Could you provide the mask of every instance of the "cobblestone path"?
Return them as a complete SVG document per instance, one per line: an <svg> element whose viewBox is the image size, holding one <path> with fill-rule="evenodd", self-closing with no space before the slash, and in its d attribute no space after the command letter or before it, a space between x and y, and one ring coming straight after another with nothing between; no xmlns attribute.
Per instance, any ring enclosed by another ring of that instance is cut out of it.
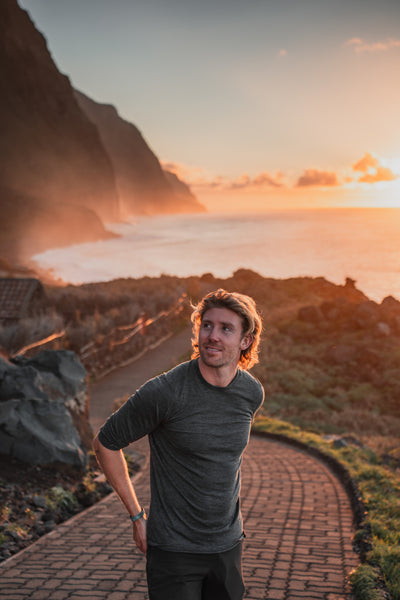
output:
<svg viewBox="0 0 400 600"><path fill-rule="evenodd" d="M352 514L348 498L341 484L325 464L297 448L259 436L253 436L243 464L242 503L246 534L243 563L246 586L246 600L335 600L351 598L345 583L346 576L359 562L351 546ZM98 504L63 524L27 549L0 565L0 597L9 600L147 600L144 560L131 541L131 525L117 497L113 493ZM142 503L149 506L148 466L147 461L135 484ZM138 448L145 454L147 442L141 441Z"/></svg>

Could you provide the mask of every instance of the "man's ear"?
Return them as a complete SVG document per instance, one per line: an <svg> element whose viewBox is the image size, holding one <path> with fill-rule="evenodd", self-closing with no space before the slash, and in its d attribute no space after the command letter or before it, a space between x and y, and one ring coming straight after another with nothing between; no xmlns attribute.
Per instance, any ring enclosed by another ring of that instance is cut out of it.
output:
<svg viewBox="0 0 400 600"><path fill-rule="evenodd" d="M252 344L253 340L254 339L252 334L246 334L242 339L240 344L240 348L243 352L245 350Z"/></svg>

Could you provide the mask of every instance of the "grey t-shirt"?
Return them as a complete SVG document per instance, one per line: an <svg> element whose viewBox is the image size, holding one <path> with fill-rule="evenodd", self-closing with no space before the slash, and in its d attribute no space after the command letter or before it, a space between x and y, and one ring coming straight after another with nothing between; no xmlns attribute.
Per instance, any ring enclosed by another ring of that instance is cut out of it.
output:
<svg viewBox="0 0 400 600"><path fill-rule="evenodd" d="M243 452L248 442L251 424L256 411L263 402L264 392L260 383L247 372L239 369L233 381L226 387L215 387L202 378L197 360L191 360L147 382L115 413L106 421L99 434L100 442L109 449L118 450L148 434L151 448L151 502L148 523L148 543L165 550L180 552L211 553L230 550L243 536L242 520L239 506L240 470Z"/></svg>

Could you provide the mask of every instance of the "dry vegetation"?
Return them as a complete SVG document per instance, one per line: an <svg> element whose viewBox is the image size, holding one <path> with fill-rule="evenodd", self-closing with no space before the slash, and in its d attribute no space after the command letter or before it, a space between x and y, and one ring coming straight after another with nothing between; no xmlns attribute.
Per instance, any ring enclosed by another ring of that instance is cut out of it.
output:
<svg viewBox="0 0 400 600"><path fill-rule="evenodd" d="M129 327L144 314L148 319L172 308L183 294L187 295L186 309L181 319L187 319L191 301L196 302L204 293L219 286L253 295L263 316L264 332L259 364L252 371L263 383L267 392L266 412L271 416L284 419L309 430L334 434L353 433L363 442L372 443L378 452L395 452L399 444L400 416L400 304L393 300L394 306L381 317L390 323L390 331L378 327L377 319L355 314L355 309L370 304L350 280L343 286L334 285L321 278L297 278L282 280L264 278L251 271L242 269L226 280L215 279L211 274L183 279L165 276L159 278L121 279L106 283L59 287L47 287L48 311L39 318L25 320L16 325L0 327L0 344L8 355L15 353L25 346L56 332L66 332L57 343L80 354L86 345L95 342L101 343L110 332ZM334 317L299 319L299 311L310 306L318 310L340 310Z"/></svg>
<svg viewBox="0 0 400 600"><path fill-rule="evenodd" d="M187 310L181 317L187 319L191 301L195 302L207 292L218 287L249 294L254 297L263 316L265 328L259 364L252 370L266 388L266 401L263 411L268 418L283 420L309 435L340 436L349 442L355 453L364 449L362 472L354 465L353 473L369 481L364 486L367 504L374 488L372 512L376 515L384 499L386 482L390 481L393 489L398 489L400 461L400 303L391 298L379 306L371 302L348 279L343 286L334 285L321 278L266 279L251 271L241 269L227 280L215 279L211 274L183 279L168 277L118 280L107 283L80 286L50 287L46 289L49 306L47 318L24 323L12 330L0 329L0 343L10 352L56 331L65 330L62 345L80 353L83 347L94 340L102 341L113 330L129 326L145 313L148 318L171 309L183 294L187 295ZM370 571L359 571L363 599L374 598L375 569L383 572L394 599L400 599L400 591L391 579L398 576L391 558L386 568L378 556L396 556L400 555L398 539L386 533L379 543L386 544L385 538L392 540L393 552L374 548ZM390 514L392 519L400 519L398 501L382 508L382 514ZM384 531L388 524L380 521L375 530ZM374 472L364 469L369 460Z"/></svg>

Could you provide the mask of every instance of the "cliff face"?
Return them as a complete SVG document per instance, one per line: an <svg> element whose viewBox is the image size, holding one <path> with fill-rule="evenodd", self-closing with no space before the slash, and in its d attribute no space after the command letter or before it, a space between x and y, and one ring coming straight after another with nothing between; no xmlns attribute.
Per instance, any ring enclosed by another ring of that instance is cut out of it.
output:
<svg viewBox="0 0 400 600"><path fill-rule="evenodd" d="M139 130L132 124L121 118L113 106L97 103L80 92L76 91L75 95L81 108L97 128L104 146L111 160L114 169L122 214L152 214L186 212L200 212L205 210L190 191L188 187L174 175L163 171L158 159L148 146Z"/></svg>
<svg viewBox="0 0 400 600"><path fill-rule="evenodd" d="M4 83L0 97L0 135L1 168L0 180L3 187L24 193L41 200L41 205L68 204L84 206L95 211L103 220L115 219L118 214L118 202L112 165L101 143L97 130L79 108L68 78L60 74L50 55L44 38L35 28L27 13L19 8L15 0L3 0L0 4L0 67Z"/></svg>
<svg viewBox="0 0 400 600"><path fill-rule="evenodd" d="M15 0L1 0L0 5L0 70L2 83L0 98L0 254L12 260L23 260L30 255L45 248L98 239L107 236L103 223L118 220L122 214L150 214L166 212L197 211L203 209L189 190L179 194L168 182L155 155L150 151L137 129L120 118L112 107L104 107L78 95L79 103L68 78L59 72L48 50L45 39L36 29L27 12L21 9Z"/></svg>

